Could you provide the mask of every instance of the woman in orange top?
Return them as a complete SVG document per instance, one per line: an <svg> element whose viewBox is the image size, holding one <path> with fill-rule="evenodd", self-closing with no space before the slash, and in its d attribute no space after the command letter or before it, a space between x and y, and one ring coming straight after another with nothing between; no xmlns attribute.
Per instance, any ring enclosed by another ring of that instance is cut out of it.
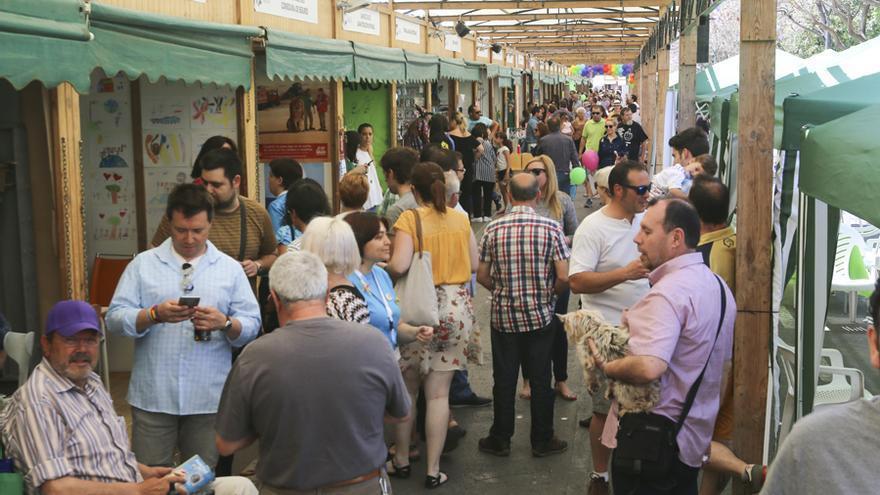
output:
<svg viewBox="0 0 880 495"><path fill-rule="evenodd" d="M439 463L447 431L449 416L448 392L454 371L463 369L470 350L468 344L474 320L472 301L466 285L477 267L477 246L467 215L446 207L444 171L435 163L425 162L414 166L411 176L411 183L419 208L405 211L395 224L394 249L387 268L394 277L402 276L409 270L417 243L416 214L422 225L423 250L431 254L433 279L441 323L435 329L433 338L428 344L413 343L401 346L401 368L414 405L419 383L423 381L426 400L427 488L436 488L447 481L447 475L440 471ZM413 419L397 425L395 456L387 466L389 475L409 475L408 455Z"/></svg>

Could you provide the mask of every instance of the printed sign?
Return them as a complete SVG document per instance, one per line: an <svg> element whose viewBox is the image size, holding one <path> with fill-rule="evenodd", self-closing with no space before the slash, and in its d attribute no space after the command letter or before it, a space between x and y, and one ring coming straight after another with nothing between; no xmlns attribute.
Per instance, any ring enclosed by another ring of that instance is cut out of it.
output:
<svg viewBox="0 0 880 495"><path fill-rule="evenodd" d="M525 56L522 54L517 54L516 59L516 65L522 67L525 63Z"/></svg>
<svg viewBox="0 0 880 495"><path fill-rule="evenodd" d="M317 0L254 0L254 11L311 23L318 24Z"/></svg>
<svg viewBox="0 0 880 495"><path fill-rule="evenodd" d="M421 30L422 28L419 24L408 21L398 17L396 20L396 40L415 44L419 44L421 41Z"/></svg>
<svg viewBox="0 0 880 495"><path fill-rule="evenodd" d="M476 52L476 56L479 58L489 58L489 47L487 46L481 46L477 48Z"/></svg>
<svg viewBox="0 0 880 495"><path fill-rule="evenodd" d="M461 52L462 45L461 43L461 39L458 35L454 34L446 34L444 40L444 44L446 49L453 52Z"/></svg>
<svg viewBox="0 0 880 495"><path fill-rule="evenodd" d="M506 63L511 65L515 63L514 62L515 58L513 53L507 53L506 58Z"/></svg>
<svg viewBox="0 0 880 495"><path fill-rule="evenodd" d="M261 160L272 160L278 158L292 158L298 160L325 160L329 159L329 143L266 143L259 146L259 155Z"/></svg>
<svg viewBox="0 0 880 495"><path fill-rule="evenodd" d="M343 30L347 31L363 33L378 36L380 33L380 15L377 11L369 9L361 9L353 12L348 12L343 15Z"/></svg>

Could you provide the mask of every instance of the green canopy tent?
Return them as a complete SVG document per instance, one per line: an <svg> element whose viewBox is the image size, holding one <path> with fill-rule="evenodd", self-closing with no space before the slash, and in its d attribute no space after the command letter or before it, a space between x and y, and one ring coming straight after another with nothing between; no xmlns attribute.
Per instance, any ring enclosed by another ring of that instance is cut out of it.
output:
<svg viewBox="0 0 880 495"><path fill-rule="evenodd" d="M354 47L350 41L309 37L294 34L270 28L266 29L265 65L263 69L270 79L292 79L296 78L324 80L328 79L355 80Z"/></svg>
<svg viewBox="0 0 880 495"><path fill-rule="evenodd" d="M456 59L440 57L440 67L439 74L441 78L453 79L465 82L475 82L480 81L481 73L480 67L469 65L461 59Z"/></svg>
<svg viewBox="0 0 880 495"><path fill-rule="evenodd" d="M822 150L842 150L859 135L849 130L853 135L842 141L842 135L823 132L813 135L817 127L875 105L880 105L880 73L815 91L807 95L787 97L784 101L782 152L776 175L776 213L774 249L777 254L774 270L774 305L778 307L785 286L794 272L799 273L796 308L798 325L796 346L798 414L811 412L813 406L819 361L822 345L833 261L837 240L837 228L839 221L839 207L825 203L822 198L842 204L837 196L842 194L855 196L852 181L867 180L861 172L845 183L819 182L828 178L816 172L819 167L848 167L843 154L825 162L830 155ZM798 181L806 160L811 164L806 176ZM800 183L806 185L811 194L806 196L799 188ZM834 195L818 192L820 188L824 191L836 187ZM829 143L830 136L837 136L839 143ZM863 210L845 202L847 209ZM803 141L804 132L809 129L808 141ZM860 139L872 139L869 131ZM807 148L802 148L802 142L810 143ZM848 201L861 199L854 197Z"/></svg>
<svg viewBox="0 0 880 495"><path fill-rule="evenodd" d="M355 55L354 60L356 78L360 80L384 82L401 82L407 80L407 63L403 49L383 47L354 42L353 46Z"/></svg>
<svg viewBox="0 0 880 495"><path fill-rule="evenodd" d="M439 76L439 57L435 55L424 54L407 51L405 51L406 65L406 76L408 82L432 82L437 80Z"/></svg>

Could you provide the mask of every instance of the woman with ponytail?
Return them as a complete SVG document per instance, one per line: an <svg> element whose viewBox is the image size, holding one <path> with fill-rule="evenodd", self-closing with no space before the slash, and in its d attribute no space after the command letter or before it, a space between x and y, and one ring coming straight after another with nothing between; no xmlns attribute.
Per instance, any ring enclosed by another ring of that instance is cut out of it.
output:
<svg viewBox="0 0 880 495"><path fill-rule="evenodd" d="M449 477L440 470L439 462L447 432L449 416L448 394L453 373L465 368L465 360L475 358L473 349L468 347L474 320L473 307L467 286L477 266L477 246L467 215L446 207L445 176L439 165L431 162L421 162L413 168L410 182L419 208L404 211L394 226L394 250L386 268L395 278L406 274L410 267L418 240L416 225L417 215L421 225L423 250L431 254L433 279L440 317L439 326L435 328L432 340L426 344L415 342L400 347L401 367L413 404L420 382L424 387L426 400L427 488L435 488L445 483ZM417 414L412 413L409 420L398 425L395 436L396 444L395 454L386 467L390 476L408 476L410 471L408 457L413 420Z"/></svg>

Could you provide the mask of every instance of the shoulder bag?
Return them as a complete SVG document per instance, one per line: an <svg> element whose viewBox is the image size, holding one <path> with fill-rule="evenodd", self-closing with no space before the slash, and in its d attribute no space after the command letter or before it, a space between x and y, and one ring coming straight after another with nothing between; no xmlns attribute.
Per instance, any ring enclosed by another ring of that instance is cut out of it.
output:
<svg viewBox="0 0 880 495"><path fill-rule="evenodd" d="M706 362L700 374L689 390L680 416L676 422L664 416L652 413L629 413L621 417L617 437L617 446L613 454L614 469L624 475L647 481L659 481L669 479L673 467L678 458L679 449L676 439L691 408L718 339L725 316L727 300L726 293L719 277L715 275L721 294L721 312L715 337Z"/></svg>
<svg viewBox="0 0 880 495"><path fill-rule="evenodd" d="M416 237L414 241L414 252L410 267L405 276L398 281L396 288L397 295L400 302L401 315L400 320L413 325L426 325L434 327L439 326L439 316L438 303L433 278L431 256L430 252L425 252L420 218L417 209L409 209L414 214L416 229Z"/></svg>

